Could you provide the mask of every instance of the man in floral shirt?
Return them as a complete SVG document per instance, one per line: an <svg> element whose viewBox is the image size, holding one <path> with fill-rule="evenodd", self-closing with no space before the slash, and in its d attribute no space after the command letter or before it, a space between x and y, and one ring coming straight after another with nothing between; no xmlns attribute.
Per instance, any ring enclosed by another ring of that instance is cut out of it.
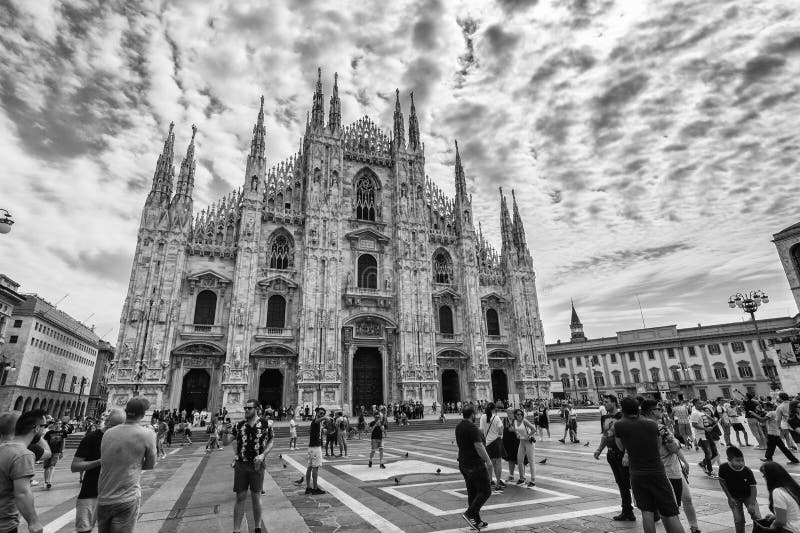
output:
<svg viewBox="0 0 800 533"><path fill-rule="evenodd" d="M236 494L236 501L234 509L234 533L240 532L245 509L245 501L249 490L251 496L255 526L255 533L261 533L261 519L262 513L260 497L264 478L265 458L272 448L273 444L273 431L267 420L257 416L259 401L250 398L245 404L245 419L237 424L234 432L236 441L234 446L235 456L232 466L234 470L234 485L233 489Z"/></svg>

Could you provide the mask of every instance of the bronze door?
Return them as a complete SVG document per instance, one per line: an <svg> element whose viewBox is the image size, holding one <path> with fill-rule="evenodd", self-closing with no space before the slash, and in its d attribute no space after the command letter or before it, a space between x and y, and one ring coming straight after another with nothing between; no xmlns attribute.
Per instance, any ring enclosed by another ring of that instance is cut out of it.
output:
<svg viewBox="0 0 800 533"><path fill-rule="evenodd" d="M194 409L201 410L207 407L210 382L210 374L204 369L192 369L184 376L181 394L179 411L184 410L190 412Z"/></svg>
<svg viewBox="0 0 800 533"><path fill-rule="evenodd" d="M355 411L356 406L364 405L368 410L372 404L377 405L383 404L382 360L377 348L359 348L356 352L353 359L353 406Z"/></svg>

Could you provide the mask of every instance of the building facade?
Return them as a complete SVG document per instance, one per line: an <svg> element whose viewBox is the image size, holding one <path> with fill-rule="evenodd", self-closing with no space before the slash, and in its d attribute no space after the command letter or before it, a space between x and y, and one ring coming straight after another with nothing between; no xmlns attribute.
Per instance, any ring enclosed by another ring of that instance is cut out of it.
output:
<svg viewBox="0 0 800 533"><path fill-rule="evenodd" d="M298 153L269 168L267 163L263 103L255 125L241 187L197 214L193 209L194 131L173 191L173 130L168 134L142 214L129 288L122 313L117 358L109 379L110 404L122 404L133 394L143 394L158 408L225 408L235 413L249 396L273 406L318 404L339 410L410 399L432 402L542 394L547 386L547 364L537 301L533 265L515 198L511 212L501 191L502 248L499 253L486 242L475 220L457 145L455 152L455 198L448 198L425 174L425 156L412 96L407 131L398 92L392 131L383 131L367 117L343 127L336 80L326 122L321 78L314 92L311 114Z"/></svg>
<svg viewBox="0 0 800 533"><path fill-rule="evenodd" d="M761 343L752 322L739 322L680 329L672 325L617 332L615 337L587 339L573 306L570 341L546 345L555 384L556 397L596 402L603 395L642 395L662 399L717 398L739 398L748 391L763 397L782 386L777 365L778 361L795 360L800 354L800 348L784 330L796 323L797 317L757 320Z"/></svg>
<svg viewBox="0 0 800 533"><path fill-rule="evenodd" d="M101 339L98 345L98 351L93 375L89 392L86 412L86 416L96 418L100 418L107 408L108 391L107 384L107 376L113 360L114 359L115 349L111 344Z"/></svg>
<svg viewBox="0 0 800 533"><path fill-rule="evenodd" d="M92 382L99 343L99 338L92 330L34 294L25 294L24 301L16 305L9 322L7 343L3 346L3 355L15 362L16 371L7 373L6 381L0 389L0 409L22 411L38 408L46 409L53 417L79 417L85 414L87 394Z"/></svg>
<svg viewBox="0 0 800 533"><path fill-rule="evenodd" d="M13 313L14 307L24 301L24 297L18 293L19 285L7 276L0 274L0 386L6 385L10 374L17 371L16 360L5 354L4 346L8 339L7 332L11 323L11 317ZM7 401L3 392L0 392L0 406L6 405Z"/></svg>
<svg viewBox="0 0 800 533"><path fill-rule="evenodd" d="M799 310L800 310L800 223L797 223L773 235L773 242L776 247L781 263L784 268L789 286ZM778 369L785 391L792 394L800 394L800 358L782 357ZM794 346L800 351L800 315L797 316L793 325L782 330L782 334L787 335Z"/></svg>

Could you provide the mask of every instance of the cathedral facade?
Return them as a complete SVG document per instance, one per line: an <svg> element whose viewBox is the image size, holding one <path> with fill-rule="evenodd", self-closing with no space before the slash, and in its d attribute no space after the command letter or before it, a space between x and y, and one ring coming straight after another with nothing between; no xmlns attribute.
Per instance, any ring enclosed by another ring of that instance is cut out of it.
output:
<svg viewBox="0 0 800 533"><path fill-rule="evenodd" d="M130 281L121 317L117 358L108 378L109 405L120 405L133 395L146 396L155 408L241 411L241 405L250 396L274 407L311 404L352 412L355 407L409 400L430 402L547 396L549 373L537 300L533 264L513 191L511 211L500 190L502 249L498 252L489 245L475 222L460 155L456 144L454 198L447 197L425 174L425 156L412 96L407 131L398 95L392 131L383 131L367 117L343 127L336 80L325 119L322 83L318 78L309 120L298 153L269 167L266 154L263 97L240 187L198 213L193 206L196 127L174 184L174 134L171 126L143 209Z"/></svg>

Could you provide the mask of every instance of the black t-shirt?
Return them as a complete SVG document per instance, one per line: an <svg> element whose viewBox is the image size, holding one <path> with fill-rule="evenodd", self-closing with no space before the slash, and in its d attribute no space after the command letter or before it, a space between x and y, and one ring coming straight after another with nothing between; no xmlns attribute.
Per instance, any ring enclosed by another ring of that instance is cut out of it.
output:
<svg viewBox="0 0 800 533"><path fill-rule="evenodd" d="M741 470L737 471L732 468L729 463L723 463L719 468L718 474L720 479L725 481L726 486L731 495L735 498L745 499L749 497L751 491L750 487L757 484L753 472L746 466Z"/></svg>
<svg viewBox="0 0 800 533"><path fill-rule="evenodd" d="M473 445L477 442L484 442L479 428L472 421L464 419L456 426L455 433L456 441L459 449L458 460L460 466L469 467L479 466L483 464L483 461Z"/></svg>
<svg viewBox="0 0 800 533"><path fill-rule="evenodd" d="M620 438L629 457L629 467L632 475L665 474L664 467L660 457L658 442L659 437L658 426L655 421L638 416L634 417L625 416L614 423L614 430L616 437Z"/></svg>
<svg viewBox="0 0 800 533"><path fill-rule="evenodd" d="M759 411L759 404L755 400L749 399L743 402L743 406L745 413L745 418L753 418L753 415Z"/></svg>
<svg viewBox="0 0 800 533"><path fill-rule="evenodd" d="M103 431L97 430L85 435L81 441L75 453L75 457L79 457L87 461L93 461L101 458L101 442L103 435ZM85 471L79 494L77 499L89 499L98 497L98 481L101 468L98 467Z"/></svg>
<svg viewBox="0 0 800 533"><path fill-rule="evenodd" d="M63 453L64 445L66 439L70 432L63 430L50 430L45 434L43 438L47 441L53 454L59 453Z"/></svg>
<svg viewBox="0 0 800 533"><path fill-rule="evenodd" d="M309 447L322 447L321 430L321 424L317 419L311 421L310 428L310 436Z"/></svg>
<svg viewBox="0 0 800 533"><path fill-rule="evenodd" d="M376 421L374 420L369 424L372 429L371 434L371 439L380 440L384 438L383 425L380 421Z"/></svg>

